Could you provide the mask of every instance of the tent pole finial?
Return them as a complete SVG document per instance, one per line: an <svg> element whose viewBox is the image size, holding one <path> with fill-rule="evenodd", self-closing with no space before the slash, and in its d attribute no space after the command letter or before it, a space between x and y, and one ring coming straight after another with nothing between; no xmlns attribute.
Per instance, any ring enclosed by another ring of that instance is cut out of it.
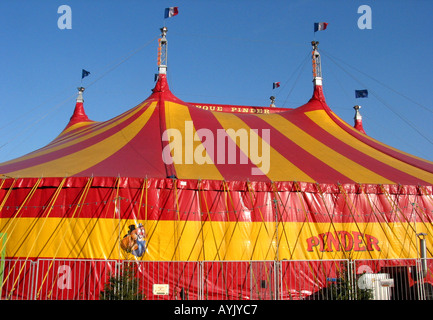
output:
<svg viewBox="0 0 433 320"><path fill-rule="evenodd" d="M84 102L83 95L84 90L85 92L85 88L83 87L79 87L77 88L78 90L78 95L76 101L79 102Z"/></svg>
<svg viewBox="0 0 433 320"><path fill-rule="evenodd" d="M270 97L271 102L270 107L276 107L275 102L275 97L273 96Z"/></svg>
<svg viewBox="0 0 433 320"><path fill-rule="evenodd" d="M354 116L355 123L354 128L363 133L365 133L364 128L363 130L362 117L359 111L359 109L362 107L358 105L356 105L353 107L355 110L355 118Z"/></svg>

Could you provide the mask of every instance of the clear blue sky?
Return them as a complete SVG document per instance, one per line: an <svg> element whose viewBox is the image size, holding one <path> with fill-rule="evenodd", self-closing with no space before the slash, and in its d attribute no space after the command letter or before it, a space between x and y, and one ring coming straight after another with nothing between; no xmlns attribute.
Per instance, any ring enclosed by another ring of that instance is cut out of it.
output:
<svg viewBox="0 0 433 320"><path fill-rule="evenodd" d="M55 138L67 124L75 106L76 88L82 84L85 88L85 109L90 119L97 121L107 120L135 106L150 95L156 71L157 39L164 22L168 28L169 52L168 78L172 92L183 101L192 102L268 106L271 94L277 97L276 105L292 108L305 104L312 95L312 72L309 58L312 39L320 42L325 97L332 110L349 124L353 124L354 104L360 104L365 130L370 136L396 148L433 161L432 102L432 24L433 0L382 0L378 1L318 0L263 1L251 0L175 0L171 1L141 0L43 0L1 0L0 5L0 68L1 72L0 101L0 162L12 159L42 147ZM72 11L72 29L59 29L57 23L62 14L56 13L60 5L69 5ZM372 29L362 29L358 27L360 5L369 5L372 11ZM163 20L164 7L179 6L179 16ZM328 29L313 34L313 22L329 22ZM355 89L369 89L369 99L354 99ZM81 68L92 73L81 83ZM281 82L281 88L272 90L273 81Z"/></svg>

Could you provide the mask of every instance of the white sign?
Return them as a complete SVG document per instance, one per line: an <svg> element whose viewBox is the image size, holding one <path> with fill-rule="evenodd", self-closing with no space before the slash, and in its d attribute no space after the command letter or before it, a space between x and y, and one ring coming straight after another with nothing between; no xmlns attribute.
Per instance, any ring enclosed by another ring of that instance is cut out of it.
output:
<svg viewBox="0 0 433 320"><path fill-rule="evenodd" d="M169 284L153 284L153 294L156 295L168 295L169 293Z"/></svg>

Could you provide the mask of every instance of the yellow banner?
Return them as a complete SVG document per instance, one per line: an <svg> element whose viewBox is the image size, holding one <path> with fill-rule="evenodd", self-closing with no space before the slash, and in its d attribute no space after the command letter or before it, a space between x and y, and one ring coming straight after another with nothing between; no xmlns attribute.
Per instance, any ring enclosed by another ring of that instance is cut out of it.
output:
<svg viewBox="0 0 433 320"><path fill-rule="evenodd" d="M151 220L145 221L87 218L48 218L44 219L24 218L12 219L0 219L0 230L8 234L4 249L7 257L36 258L82 258L105 259L133 259L157 261L235 260L305 260L328 259L396 259L417 258L418 233L427 233L427 245L431 244L433 231L429 226L419 223L322 223L284 222L277 225L273 222L239 222L219 221L211 222L193 221Z"/></svg>

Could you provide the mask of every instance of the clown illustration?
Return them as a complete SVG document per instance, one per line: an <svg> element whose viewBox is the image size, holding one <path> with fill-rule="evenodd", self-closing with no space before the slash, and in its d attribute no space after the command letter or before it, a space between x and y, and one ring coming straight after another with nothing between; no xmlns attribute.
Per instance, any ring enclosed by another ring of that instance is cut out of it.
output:
<svg viewBox="0 0 433 320"><path fill-rule="evenodd" d="M146 240L145 242L146 234L145 229L140 222L137 227L134 225L128 225L128 233L121 239L120 244L122 249L128 253L132 253L134 256L141 257L145 253L146 249Z"/></svg>

